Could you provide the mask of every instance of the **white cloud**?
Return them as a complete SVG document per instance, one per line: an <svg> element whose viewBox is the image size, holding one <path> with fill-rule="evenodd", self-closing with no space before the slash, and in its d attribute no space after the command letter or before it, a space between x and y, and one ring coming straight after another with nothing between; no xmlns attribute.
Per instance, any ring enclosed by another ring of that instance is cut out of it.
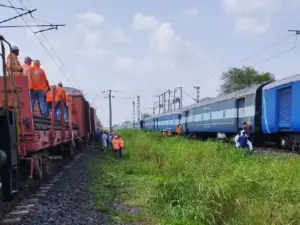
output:
<svg viewBox="0 0 300 225"><path fill-rule="evenodd" d="M127 43L131 42L131 38L128 36L126 34L122 28L118 28L112 31L112 38L113 38L115 42L120 43Z"/></svg>
<svg viewBox="0 0 300 225"><path fill-rule="evenodd" d="M76 27L80 35L82 44L81 47L76 52L84 56L88 56L93 57L96 55L102 55L111 54L111 51L103 47L102 36L102 34L100 30L101 26L100 26L105 20L103 16L99 14L90 11L83 14L81 14L77 16L78 20Z"/></svg>
<svg viewBox="0 0 300 225"><path fill-rule="evenodd" d="M113 66L117 68L124 69L128 69L133 67L135 63L135 60L131 59L133 58L127 57L118 57L114 62Z"/></svg>
<svg viewBox="0 0 300 225"><path fill-rule="evenodd" d="M254 14L261 13L273 13L279 11L281 7L281 0L250 0L252 1L246 0L223 0L225 8L231 13L244 14L251 14L256 13Z"/></svg>
<svg viewBox="0 0 300 225"><path fill-rule="evenodd" d="M299 0L242 0L223 0L223 5L226 11L234 18L235 22L235 29L237 32L259 35L263 34L267 31L270 26L272 17L277 13L278 13L285 7L291 8L295 8L300 7Z"/></svg>
<svg viewBox="0 0 300 225"><path fill-rule="evenodd" d="M140 60L134 59L130 57L124 56L119 56L121 57L117 57L113 62L112 66L119 71L121 71L125 72L129 75L131 75L136 76L134 75L142 76L151 72L154 70L155 66L151 61L152 60L145 58L147 59Z"/></svg>
<svg viewBox="0 0 300 225"><path fill-rule="evenodd" d="M198 8L193 7L188 9L187 9L182 12L182 15L185 17L193 17L199 15L200 11L199 12Z"/></svg>
<svg viewBox="0 0 300 225"><path fill-rule="evenodd" d="M102 24L105 20L103 16L99 14L89 11L88 12L81 14L80 13L77 17L79 21L85 24L92 25L98 25Z"/></svg>
<svg viewBox="0 0 300 225"><path fill-rule="evenodd" d="M153 16L146 16L142 13L138 13L134 15L134 20L131 26L133 30L152 30L158 26L159 24L158 20Z"/></svg>
<svg viewBox="0 0 300 225"><path fill-rule="evenodd" d="M235 21L235 29L237 32L255 35L259 35L265 33L265 32L269 27L270 24L269 19L265 19L264 21L260 21L256 18L250 17L244 17L246 18L241 18Z"/></svg>
<svg viewBox="0 0 300 225"><path fill-rule="evenodd" d="M150 15L146 15L142 13L139 13L134 16L132 28L145 34L149 41L150 55L144 58L138 57L134 58L127 56L116 58L112 65L117 71L121 71L124 76L130 75L135 77L136 82L140 82L143 87L147 88L149 84L155 82L156 87L161 89L174 87L184 84L192 86L194 82L202 82L203 88L203 92L209 95L214 95L219 83L219 76L211 76L218 71L218 66L215 62L214 65L209 57L203 55L194 44L187 40L185 40L177 34L170 22L164 22ZM211 79L203 79L209 75Z"/></svg>

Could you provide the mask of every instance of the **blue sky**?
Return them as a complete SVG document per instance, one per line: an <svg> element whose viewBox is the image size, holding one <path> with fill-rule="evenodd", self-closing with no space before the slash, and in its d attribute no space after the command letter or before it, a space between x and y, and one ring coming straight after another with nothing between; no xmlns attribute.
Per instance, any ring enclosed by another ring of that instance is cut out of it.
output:
<svg viewBox="0 0 300 225"><path fill-rule="evenodd" d="M49 79L52 84L62 81L65 86L72 86L84 90L86 97L97 109L97 113L104 125L108 125L108 101L102 91L109 89L117 90L116 97L113 101L113 124L127 120L132 120L132 102L139 93L141 95L141 112L152 112L153 102L158 100L155 96L165 90L179 86L183 87L184 91L195 96L195 91L192 87L198 84L201 88L201 97L215 96L219 87L221 72L233 66L252 65L269 57L275 55L300 43L299 37L293 37L274 47L238 64L237 63L246 57L289 35L287 29L300 29L300 1L294 0L213 0L209 1L199 0L173 1L169 0L161 1L154 0L150 1L90 0L81 1L61 0L44 1L36 0L10 0L15 6L24 7L23 2L30 9L35 8L39 10L33 14L36 18L55 23L68 25L56 31L50 31L43 34L47 37L38 35L54 58L58 54L59 62L66 74L66 78L53 62L29 29L2 29L0 33L21 49L20 60L23 61L24 56L28 55L41 61ZM274 73L277 79L298 73L299 65L300 47L295 50L255 66L258 71L268 71ZM16 14L15 10L0 8L0 19L5 19ZM24 25L23 20L15 20L5 25ZM23 18L31 25L35 22L29 15ZM184 104L188 104L194 101L184 94ZM52 48L47 45L49 41ZM10 4L5 0L4 4ZM35 20L39 23L45 22Z"/></svg>

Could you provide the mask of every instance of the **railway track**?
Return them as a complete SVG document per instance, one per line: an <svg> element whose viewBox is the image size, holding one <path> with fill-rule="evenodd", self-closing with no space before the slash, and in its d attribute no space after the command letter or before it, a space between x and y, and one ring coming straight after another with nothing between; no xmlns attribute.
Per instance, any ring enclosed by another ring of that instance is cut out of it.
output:
<svg viewBox="0 0 300 225"><path fill-rule="evenodd" d="M74 163L82 157L83 153L80 152L75 155L74 160L70 159L63 159L63 157L50 157L51 163L51 174L47 176L40 180L31 180L23 186L22 190L21 190L13 197L12 201L3 203L0 206L0 225L6 225L19 223L22 219L22 217L27 215L32 207L39 201L39 197L45 196L48 190L52 187L54 183L58 181L65 171L72 167Z"/></svg>

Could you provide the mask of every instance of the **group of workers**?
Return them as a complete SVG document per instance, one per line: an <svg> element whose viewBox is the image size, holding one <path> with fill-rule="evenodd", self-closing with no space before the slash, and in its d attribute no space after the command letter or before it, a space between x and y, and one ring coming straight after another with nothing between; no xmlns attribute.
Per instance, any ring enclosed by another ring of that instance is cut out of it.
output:
<svg viewBox="0 0 300 225"><path fill-rule="evenodd" d="M105 130L99 131L99 129L96 130L95 135L96 140L100 141L102 145L104 151L108 148L112 148L115 153L116 158L122 158L122 156L124 148L125 147L123 138L119 135L113 132L109 132Z"/></svg>
<svg viewBox="0 0 300 225"><path fill-rule="evenodd" d="M235 144L236 148L248 149L250 152L251 153L253 149L253 146L251 141L251 137L252 127L244 121L243 126L240 130L239 128L239 133L235 136L234 141L235 139ZM161 131L162 135L162 136L166 136L171 137L173 134L172 129L170 128L167 130L165 129ZM182 131L181 126L177 124L175 134L180 135L181 135Z"/></svg>
<svg viewBox="0 0 300 225"><path fill-rule="evenodd" d="M29 56L25 57L23 66L18 59L19 54L20 50L17 46L12 46L11 51L7 57L6 67L8 73L14 76L28 76L30 93L31 103L31 109L33 113L34 111L35 105L37 102L41 116L45 117L49 117L51 113L53 96L53 87L55 86L50 86L45 72L40 66L41 64L39 60L32 60ZM60 112L61 114L60 105L63 104L64 106L64 120L68 121L68 108L71 103L71 98L67 95L63 86L61 82L59 82L55 90L54 103L55 101L54 111L56 119L60 119Z"/></svg>
<svg viewBox="0 0 300 225"><path fill-rule="evenodd" d="M162 136L166 136L171 137L173 134L172 130L170 127L168 130L164 129L163 131L162 129ZM176 131L174 132L178 135L181 135L182 132L181 125L178 124L176 127Z"/></svg>

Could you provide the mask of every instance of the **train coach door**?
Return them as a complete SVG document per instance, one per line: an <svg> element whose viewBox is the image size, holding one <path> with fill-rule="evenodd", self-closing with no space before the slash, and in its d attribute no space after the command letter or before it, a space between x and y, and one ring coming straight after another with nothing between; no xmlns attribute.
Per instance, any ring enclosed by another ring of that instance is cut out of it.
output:
<svg viewBox="0 0 300 225"><path fill-rule="evenodd" d="M156 122L156 126L155 128L158 132L159 129L158 118L156 118L155 120Z"/></svg>
<svg viewBox="0 0 300 225"><path fill-rule="evenodd" d="M236 100L237 102L236 101L237 107L237 128L238 128L242 127L244 122L246 121L245 116L245 98L241 98Z"/></svg>
<svg viewBox="0 0 300 225"><path fill-rule="evenodd" d="M292 103L292 91L291 87L287 87L287 88L280 89L278 94L279 96L279 111L278 109L279 117L279 125L278 123L279 128L283 129L287 129L290 128L291 117Z"/></svg>
<svg viewBox="0 0 300 225"><path fill-rule="evenodd" d="M189 111L184 112L185 116L184 117L183 124L184 122L184 130L187 131L188 129L189 114Z"/></svg>

